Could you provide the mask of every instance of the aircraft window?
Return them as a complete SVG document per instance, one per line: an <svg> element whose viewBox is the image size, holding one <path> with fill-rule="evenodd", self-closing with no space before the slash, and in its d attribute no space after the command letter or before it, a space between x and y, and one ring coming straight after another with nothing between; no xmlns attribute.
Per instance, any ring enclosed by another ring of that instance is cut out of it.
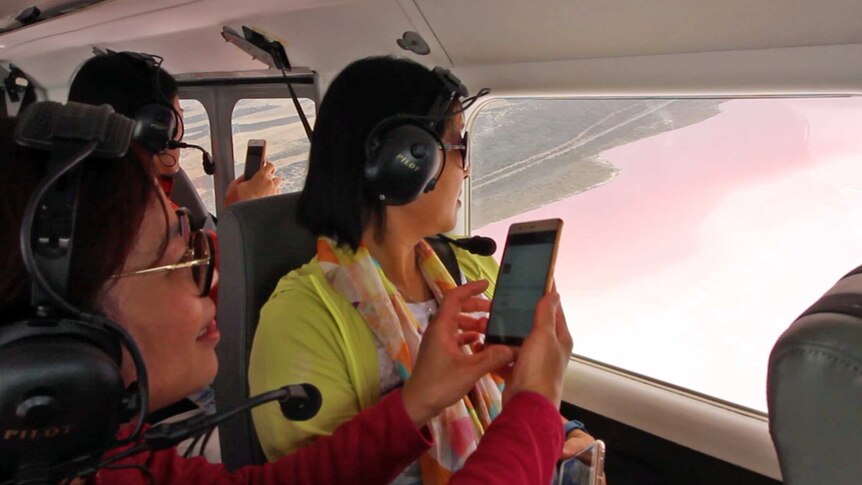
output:
<svg viewBox="0 0 862 485"><path fill-rule="evenodd" d="M558 216L565 221L555 275L574 340L574 353L758 411L766 411L765 390L768 354L777 338L802 311L858 263L862 242L862 140L856 132L862 118L862 97L796 97L746 99L497 99L480 108L470 129L472 164L469 222L472 232L493 237L502 244L510 223Z"/></svg>
<svg viewBox="0 0 862 485"><path fill-rule="evenodd" d="M187 143L199 145L212 154L211 131L208 114L204 106L199 101L192 99L181 99L180 103L183 113L184 126L185 130L183 141ZM193 149L182 149L180 157L181 165L188 175L199 194L208 211L212 214L216 214L216 204L213 177L205 173L203 169L201 152Z"/></svg>
<svg viewBox="0 0 862 485"><path fill-rule="evenodd" d="M307 169L307 163L310 144L292 100L288 98L275 98L273 99L241 99L235 105L232 116L232 126L235 168L236 175L243 174L248 140L253 139L265 139L267 143L266 150L266 158L276 166L276 172L282 179L280 190L283 194L302 190ZM310 124L314 125L315 105L312 100L300 98L302 108Z"/></svg>

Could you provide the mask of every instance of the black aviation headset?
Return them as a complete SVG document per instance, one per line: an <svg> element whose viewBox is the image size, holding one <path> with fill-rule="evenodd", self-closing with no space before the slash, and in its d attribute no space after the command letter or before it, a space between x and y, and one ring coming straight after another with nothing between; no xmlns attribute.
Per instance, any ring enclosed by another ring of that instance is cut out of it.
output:
<svg viewBox="0 0 862 485"><path fill-rule="evenodd" d="M0 327L0 484L53 482L94 471L105 450L139 439L148 403L147 373L141 354L128 331L102 315L83 312L68 302L65 296L74 280L69 266L76 245L73 239L82 176L81 161L95 157L106 164L123 162L136 124L105 105L97 107L76 103L39 102L29 107L19 118L14 137L20 146L51 152L45 175L34 190L25 209L20 232L20 246L23 262L33 281L31 296L32 316ZM121 346L127 349L137 368L137 382L125 390L120 372ZM126 440L116 440L117 429L136 415L138 419L132 435Z"/></svg>
<svg viewBox="0 0 862 485"><path fill-rule="evenodd" d="M142 144L152 153L160 156L169 149L178 148L192 148L202 152L203 160L203 168L206 174L213 175L215 170L215 166L209 153L200 146L179 141L185 131L181 115L173 105L172 100L166 98L160 83L160 72L163 58L153 54L134 52L116 52L109 50L104 55L119 56L126 59L130 62L145 66L152 79L149 97L145 100L145 104L136 110L134 118L135 124L133 138ZM174 159L171 167L179 161Z"/></svg>
<svg viewBox="0 0 862 485"><path fill-rule="evenodd" d="M14 136L17 145L51 152L45 173L31 195L23 214L19 238L22 260L32 280L30 309L28 316L8 324L1 322L17 319L18 315L0 315L0 485L54 483L66 478L89 475L102 468L123 468L115 462L141 452L165 449L191 437L209 432L218 424L263 403L278 400L283 415L290 420L308 420L319 411L322 400L320 391L311 384L291 384L256 396L231 409L214 415L197 415L180 422L161 424L142 432L149 401L148 378L143 357L131 335L120 325L97 313L86 313L73 305L65 298L74 279L69 268L75 248L74 234L83 175L80 165L87 158L106 164L122 163L132 140L143 142L132 135L151 133L160 139L169 135L170 123L139 128L140 120L134 121L115 113L109 105L94 106L71 102L65 105L48 101L32 104L19 117ZM125 390L120 370L123 346L136 366L136 381ZM134 428L127 438L116 439L120 426L137 416ZM126 445L132 445L105 459L105 452ZM149 470L136 464L125 468L138 468L153 480ZM164 133L152 133L163 125Z"/></svg>
<svg viewBox="0 0 862 485"><path fill-rule="evenodd" d="M118 56L132 63L144 66L152 79L149 97L145 100L145 104L136 110L134 118L135 122L133 137L146 147L151 153L160 154L167 150L171 141L175 139L182 128L182 119L170 100L166 99L161 89L159 73L163 58L155 55L135 52L116 52L108 50L106 55Z"/></svg>
<svg viewBox="0 0 862 485"><path fill-rule="evenodd" d="M448 70L438 66L432 70L441 83L441 90L425 115L397 114L384 119L373 128L366 139L365 154L364 178L372 194L387 205L403 205L434 189L445 165L445 151L441 150L444 145L436 130L445 120L462 112L480 97L489 93L490 89L484 88L474 96L467 99L468 89ZM464 97L461 109L453 112L448 111L453 101Z"/></svg>

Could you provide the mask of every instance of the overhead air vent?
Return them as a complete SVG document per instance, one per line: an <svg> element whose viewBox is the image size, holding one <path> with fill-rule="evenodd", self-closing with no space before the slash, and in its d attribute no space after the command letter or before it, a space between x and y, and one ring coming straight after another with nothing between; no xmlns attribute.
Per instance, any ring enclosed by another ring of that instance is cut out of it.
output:
<svg viewBox="0 0 862 485"><path fill-rule="evenodd" d="M106 0L4 0L0 6L0 34L5 34L36 23L66 15Z"/></svg>

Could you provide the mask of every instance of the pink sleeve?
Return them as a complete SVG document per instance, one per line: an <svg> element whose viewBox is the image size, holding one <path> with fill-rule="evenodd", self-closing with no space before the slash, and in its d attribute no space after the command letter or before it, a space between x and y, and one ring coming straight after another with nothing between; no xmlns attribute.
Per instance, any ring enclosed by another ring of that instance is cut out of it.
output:
<svg viewBox="0 0 862 485"><path fill-rule="evenodd" d="M515 396L505 405L502 413L495 419L482 439L478 448L468 459L464 467L449 481L450 485L460 485L481 484L485 485L502 484L508 485L527 484L551 484L555 464L560 456L563 445L563 428L558 410L544 397L539 394L530 392L521 392Z"/></svg>
<svg viewBox="0 0 862 485"><path fill-rule="evenodd" d="M315 443L275 462L257 466L247 466L230 473L220 464L211 464L203 458L182 459L173 449L138 456L118 462L119 465L143 465L150 469L157 483L246 484L314 484L318 485L348 483L361 484L381 484L390 482L408 465L417 459L432 444L428 428L417 429L407 414L399 390L389 394L377 404L363 411L354 418L338 427L331 436L318 439ZM127 469L119 471L101 470L95 482L105 484L148 483L140 470ZM221 446L230 446L223 442Z"/></svg>

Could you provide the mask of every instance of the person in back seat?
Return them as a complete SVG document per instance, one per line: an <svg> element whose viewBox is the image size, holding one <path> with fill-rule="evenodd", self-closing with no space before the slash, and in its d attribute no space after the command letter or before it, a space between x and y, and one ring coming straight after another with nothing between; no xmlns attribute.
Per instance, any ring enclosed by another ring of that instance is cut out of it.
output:
<svg viewBox="0 0 862 485"><path fill-rule="evenodd" d="M181 141L184 132L182 113L179 99L177 82L165 69L161 68L161 58L147 54L131 52L112 52L91 58L81 66L75 75L71 85L68 100L93 105L109 104L116 112L133 119L142 115L142 108L154 104L168 107L175 116L176 126L173 141ZM253 199L278 193L280 178L275 175L275 166L266 161L251 180L245 182L243 174L233 180L229 186L225 199L227 205L237 201ZM172 177L179 171L180 148L165 147L157 152L145 154L152 158L163 189L170 199L174 181ZM147 150L139 145L138 150Z"/></svg>
<svg viewBox="0 0 862 485"><path fill-rule="evenodd" d="M308 445L410 381L412 364L429 323L433 319L445 294L463 282L454 280L424 238L451 230L455 226L464 179L469 176L463 108L473 101L460 81L444 69L430 70L410 60L378 57L359 60L346 67L332 82L318 110L305 186L298 203L298 221L318 237L317 254L309 263L283 277L261 311L250 358L249 383L252 395L281 382L308 381L319 387L326 398L319 414L308 422L287 422L275 406L262 406L252 413L264 453L272 460ZM405 470L394 484L444 484L478 446L481 436L501 410L502 379L489 373L479 380L470 393L431 421L437 446ZM497 269L496 261L453 248L465 281L489 280L486 296L492 297ZM581 430L572 430L561 457L569 458L591 446L592 438Z"/></svg>

